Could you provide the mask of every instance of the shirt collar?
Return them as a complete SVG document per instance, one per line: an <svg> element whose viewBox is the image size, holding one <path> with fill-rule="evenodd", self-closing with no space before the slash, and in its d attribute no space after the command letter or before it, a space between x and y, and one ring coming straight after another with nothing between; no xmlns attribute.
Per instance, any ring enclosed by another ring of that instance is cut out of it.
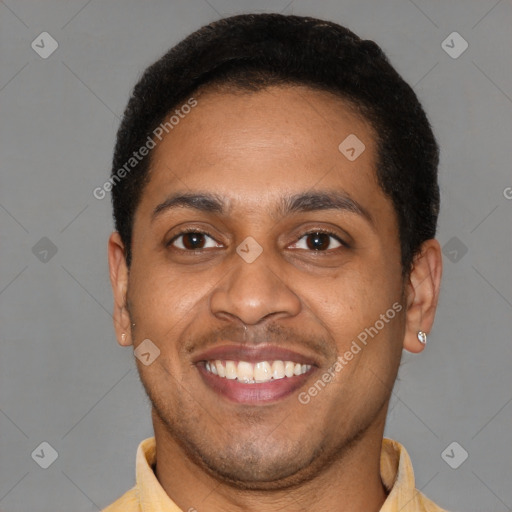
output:
<svg viewBox="0 0 512 512"><path fill-rule="evenodd" d="M174 503L161 486L152 468L156 462L156 444L154 436L142 441L139 445L136 456L136 492L139 500L139 504L141 512L182 512L182 510Z"/></svg>
<svg viewBox="0 0 512 512"><path fill-rule="evenodd" d="M401 510L408 510L405 508L408 504L410 508L416 497L415 480L411 460L405 448L399 443L390 439L384 438L382 445L380 461L381 480L388 491L388 496L379 512L397 512Z"/></svg>
<svg viewBox="0 0 512 512"><path fill-rule="evenodd" d="M413 470L410 458L404 447L399 443L390 439L383 438L380 463L382 481L389 493L382 507L379 512L396 512L410 510L419 510L420 505L429 501L420 492L416 490ZM162 488L154 473L153 468L156 461L156 445L154 436L142 441L137 449L136 462L136 484L135 488L141 512L183 512L180 508L175 504ZM433 508L420 509L435 512L444 512L432 502Z"/></svg>

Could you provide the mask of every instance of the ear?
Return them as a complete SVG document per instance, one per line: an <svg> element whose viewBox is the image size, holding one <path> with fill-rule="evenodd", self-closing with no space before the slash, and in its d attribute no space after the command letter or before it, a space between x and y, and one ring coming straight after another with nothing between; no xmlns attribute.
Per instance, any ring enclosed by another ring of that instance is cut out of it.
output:
<svg viewBox="0 0 512 512"><path fill-rule="evenodd" d="M119 345L126 346L132 345L131 334L131 320L126 305L126 297L128 285L128 268L126 262L124 245L118 232L113 232L109 238L108 247L108 257L110 278L114 300L113 320L117 338Z"/></svg>
<svg viewBox="0 0 512 512"><path fill-rule="evenodd" d="M431 239L423 243L419 253L414 259L412 267L406 286L406 329L403 348L410 352L419 353L424 349L425 345L418 340L418 331L429 333L433 324L439 296L442 271L442 255L440 246L437 240Z"/></svg>

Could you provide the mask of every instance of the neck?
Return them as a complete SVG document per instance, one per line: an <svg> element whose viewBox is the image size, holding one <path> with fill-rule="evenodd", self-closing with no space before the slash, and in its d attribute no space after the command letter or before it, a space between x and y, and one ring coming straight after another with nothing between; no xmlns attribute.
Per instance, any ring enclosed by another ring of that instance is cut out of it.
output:
<svg viewBox="0 0 512 512"><path fill-rule="evenodd" d="M386 491L380 478L380 457L385 416L375 424L330 463L314 476L294 487L276 489L274 484L272 489L255 491L242 489L217 478L191 460L171 435L165 426L153 411L153 420L157 450L156 476L165 492L183 511L206 510L213 512L229 510L236 512L272 512L285 510L307 510L311 512L378 512L386 498Z"/></svg>

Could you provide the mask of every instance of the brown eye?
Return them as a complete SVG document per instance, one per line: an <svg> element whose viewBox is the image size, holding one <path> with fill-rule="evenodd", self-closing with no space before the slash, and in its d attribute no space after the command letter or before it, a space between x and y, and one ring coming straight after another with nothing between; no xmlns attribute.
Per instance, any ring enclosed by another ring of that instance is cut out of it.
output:
<svg viewBox="0 0 512 512"><path fill-rule="evenodd" d="M218 247L220 246L214 239L205 233L199 232L186 232L178 235L172 240L170 244L177 248L182 250L189 251L199 250L207 248Z"/></svg>
<svg viewBox="0 0 512 512"><path fill-rule="evenodd" d="M307 244L308 248L312 250L325 250L329 248L330 242L330 237L324 233L313 233L315 234L310 234L306 236Z"/></svg>
<svg viewBox="0 0 512 512"><path fill-rule="evenodd" d="M203 248L204 244L205 244L204 235L199 233L188 233L182 236L183 245L186 249L193 250Z"/></svg>
<svg viewBox="0 0 512 512"><path fill-rule="evenodd" d="M329 249L335 249L344 245L339 239L338 237L330 233L320 232L312 232L306 234L302 237L294 244L294 248L303 249L313 251L326 251Z"/></svg>

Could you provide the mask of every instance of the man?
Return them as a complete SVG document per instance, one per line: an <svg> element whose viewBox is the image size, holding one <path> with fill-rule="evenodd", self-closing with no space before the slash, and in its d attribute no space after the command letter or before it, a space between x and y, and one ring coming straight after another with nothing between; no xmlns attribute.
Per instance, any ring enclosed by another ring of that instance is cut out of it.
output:
<svg viewBox="0 0 512 512"><path fill-rule="evenodd" d="M416 490L410 460L401 444L383 438L387 408L403 350L421 352L433 323L441 279L441 253L435 234L439 203L437 179L438 148L425 114L412 90L393 69L378 46L333 23L310 18L265 14L229 17L196 31L149 68L135 87L118 134L111 179L116 230L109 240L109 263L115 302L115 328L120 345L133 345L141 380L151 401L155 437L141 442L136 455L136 485L106 511L163 511L429 511L442 510Z"/></svg>

